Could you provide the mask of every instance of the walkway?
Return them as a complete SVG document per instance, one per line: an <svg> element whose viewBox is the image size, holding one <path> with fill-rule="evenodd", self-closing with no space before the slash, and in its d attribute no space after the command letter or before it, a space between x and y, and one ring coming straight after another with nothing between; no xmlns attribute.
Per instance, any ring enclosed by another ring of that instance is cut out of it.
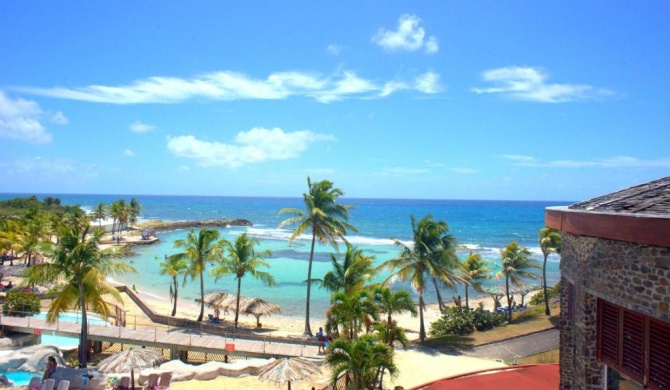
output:
<svg viewBox="0 0 670 390"><path fill-rule="evenodd" d="M164 331L157 328L151 329L135 329L106 325L91 325L89 327L89 340L107 342L148 346L170 350L172 358L178 358L178 353L186 351L212 353L229 353L234 355L258 357L277 356L296 356L316 358L320 357L317 346L305 344L302 340L294 340L288 339L279 341L275 338L266 340L260 339L252 340L236 337L232 338L206 334L197 331L174 328ZM60 321L52 325L46 323L46 320L29 317L18 317L0 316L0 325L9 330L26 333L49 333L57 335L78 337L81 329L80 323Z"/></svg>
<svg viewBox="0 0 670 390"><path fill-rule="evenodd" d="M559 330L555 328L533 334L516 338L515 339L505 340L478 347L462 352L464 355L508 361L512 361L517 358L533 355L555 349L559 347Z"/></svg>

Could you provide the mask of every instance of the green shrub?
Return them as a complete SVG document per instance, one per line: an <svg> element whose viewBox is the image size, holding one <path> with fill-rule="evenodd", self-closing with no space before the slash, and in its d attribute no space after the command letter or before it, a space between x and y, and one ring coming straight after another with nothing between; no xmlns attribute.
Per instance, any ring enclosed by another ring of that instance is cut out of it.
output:
<svg viewBox="0 0 670 390"><path fill-rule="evenodd" d="M449 335L467 335L471 333L475 330L474 324L472 320L472 314L467 309L463 308L448 307L442 317L431 324L430 335L433 337L439 337Z"/></svg>
<svg viewBox="0 0 670 390"><path fill-rule="evenodd" d="M530 305L537 305L544 304L544 291L542 290L533 296L530 300ZM550 299L555 298L560 296L560 281L554 286L547 289L547 294Z"/></svg>
<svg viewBox="0 0 670 390"><path fill-rule="evenodd" d="M484 331L503 326L508 325L507 316L503 314L495 313L485 310L481 306L471 312L472 316L473 325L477 331Z"/></svg>
<svg viewBox="0 0 670 390"><path fill-rule="evenodd" d="M41 299L31 291L18 288L16 288L9 291L6 296L2 311L3 315L17 316L21 317L30 316L40 313Z"/></svg>

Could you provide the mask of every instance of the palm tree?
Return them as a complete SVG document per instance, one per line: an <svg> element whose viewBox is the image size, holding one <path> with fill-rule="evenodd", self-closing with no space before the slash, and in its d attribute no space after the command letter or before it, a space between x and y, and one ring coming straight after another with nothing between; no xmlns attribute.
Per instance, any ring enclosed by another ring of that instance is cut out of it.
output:
<svg viewBox="0 0 670 390"><path fill-rule="evenodd" d="M523 284L521 278L535 278L537 275L528 270L532 268L541 268L532 258L530 251L525 247L520 247L517 242L511 242L507 247L501 250L502 267L497 276L498 278L505 277L505 284L508 307L508 321L511 322L512 318L512 297L510 293L510 283L520 287Z"/></svg>
<svg viewBox="0 0 670 390"><path fill-rule="evenodd" d="M164 259L165 261L160 263L160 275L169 275L172 279L170 283L170 298L174 303L171 315L173 318L176 314L178 297L178 276L184 274L188 268L188 263L186 259L175 256L171 256L165 255Z"/></svg>
<svg viewBox="0 0 670 390"><path fill-rule="evenodd" d="M543 254L543 265L542 270L544 299L545 303L545 313L548 317L551 313L550 312L549 301L547 291L546 269L548 254L555 253L560 254L562 242L562 239L559 231L552 228L546 227L539 230L539 242L541 250Z"/></svg>
<svg viewBox="0 0 670 390"><path fill-rule="evenodd" d="M317 240L322 244L330 244L337 249L338 247L337 238L343 239L348 230L357 231L354 227L347 222L349 217L349 210L352 206L338 204L337 199L344 194L340 189L334 187L331 181L325 180L313 183L308 176L307 182L309 191L303 194L305 209L285 208L279 210L279 215L287 214L292 216L280 223L279 227L297 224L296 228L289 239L289 245L300 235L307 231L311 230L312 236L310 254L308 265L305 324L304 335L312 336L310 320L311 275L315 244Z"/></svg>
<svg viewBox="0 0 670 390"><path fill-rule="evenodd" d="M477 292L483 292L481 282L488 279L490 270L487 266L487 262L483 260L481 254L473 254L473 250L470 250L469 255L461 262L461 270L463 274L465 299L465 306L469 311L469 286L472 286Z"/></svg>
<svg viewBox="0 0 670 390"><path fill-rule="evenodd" d="M416 290L419 297L419 313L420 325L419 336L421 341L425 340L426 336L423 312L424 308L424 301L423 296L428 278L436 278L453 289L456 282L460 282L461 278L455 274L456 263L454 263L455 256L445 242L450 240L448 235L443 236L447 231L446 223L439 221L435 221L431 215L427 215L417 223L415 218L412 214L411 221L413 236L413 246L409 247L399 240L394 240L396 245L402 248L400 255L396 258L387 261L378 267L377 270L390 270L395 272L386 279L382 284L386 284L389 280L397 276L404 281L410 281Z"/></svg>
<svg viewBox="0 0 670 390"><path fill-rule="evenodd" d="M189 233L186 240L182 239L175 240L174 245L175 248L184 248L184 252L173 255L180 259L184 259L189 262L189 266L184 275L184 284L188 278L193 279L199 278L200 284L200 295L201 309L197 321L202 321L204 316L204 308L205 304L204 295L204 280L203 275L208 262L216 262L222 257L222 248L226 241L224 240L219 240L219 232L216 230L201 228L197 234L194 228Z"/></svg>
<svg viewBox="0 0 670 390"><path fill-rule="evenodd" d="M331 370L331 386L335 388L338 380L341 375L349 375L353 380L353 388L358 389L370 389L374 388L378 371L388 371L393 379L398 375L398 369L393 360L393 351L388 345L381 343L377 337L371 334L367 334L355 340L336 339L333 342L326 358L326 364Z"/></svg>
<svg viewBox="0 0 670 390"><path fill-rule="evenodd" d="M374 274L374 270L372 267L374 257L364 255L362 250L346 242L347 249L341 262L337 258L334 254L331 254L331 262L333 270L326 273L321 281L321 287L331 292L340 292L351 293L362 289L364 285Z"/></svg>
<svg viewBox="0 0 670 390"><path fill-rule="evenodd" d="M394 321L391 317L395 314L401 314L408 312L414 317L418 316L415 302L412 299L410 293L406 290L391 291L388 287L378 287L374 289L374 299L381 313L387 314L386 325L391 327Z"/></svg>
<svg viewBox="0 0 670 390"><path fill-rule="evenodd" d="M141 215L142 210L142 206L136 198L132 198L130 199L128 212L129 216L129 222L132 224L136 223L138 219L138 216Z"/></svg>
<svg viewBox="0 0 670 390"><path fill-rule="evenodd" d="M91 214L93 218L98 220L99 222L99 227L101 228L101 221L107 217L107 209L106 205L102 202L101 202L96 205L97 206L93 209Z"/></svg>
<svg viewBox="0 0 670 390"><path fill-rule="evenodd" d="M113 220L112 229L112 234L114 234L117 229L120 231L121 217L124 211L122 206L119 201L113 202L109 205L109 216L111 216ZM117 226L117 222L118 224L120 226Z"/></svg>
<svg viewBox="0 0 670 390"><path fill-rule="evenodd" d="M87 340L88 336L87 319L87 309L99 314L104 318L108 317L109 309L103 297L110 296L122 304L122 299L116 288L107 282L107 277L136 271L131 265L111 260L107 251L99 251L98 244L103 232L97 231L90 234L88 224L77 223L63 228L59 235L59 244L51 254L52 259L50 263L37 264L26 271L22 285L43 285L47 283L60 282L64 283L55 289L53 298L47 312L46 321L53 324L63 311L80 308L82 313L79 346L79 363L81 368L85 368L87 364Z"/></svg>
<svg viewBox="0 0 670 390"><path fill-rule="evenodd" d="M47 216L36 211L29 211L21 222L21 233L15 237L20 246L20 250L24 259L24 263L29 267L33 264L33 260L41 252L47 250L50 244L49 237L49 226Z"/></svg>
<svg viewBox="0 0 670 390"><path fill-rule="evenodd" d="M352 339L356 338L362 329L362 325L368 317L377 322L379 318L379 311L374 301L371 293L367 290L360 290L349 294L342 292L334 293L331 298L332 305L329 314L332 319L343 326L345 338Z"/></svg>
<svg viewBox="0 0 670 390"><path fill-rule="evenodd" d="M271 255L271 250L265 250L257 253L254 248L260 242L254 238L248 238L247 233L244 233L236 239L234 245L227 241L225 244L228 254L217 261L217 266L210 271L210 275L218 279L229 274L234 274L237 281L237 289L235 319L234 324L237 329L239 316L241 285L242 279L247 273L269 286L274 286L275 282L273 276L267 272L259 271L259 267L270 267L269 263L262 258Z"/></svg>

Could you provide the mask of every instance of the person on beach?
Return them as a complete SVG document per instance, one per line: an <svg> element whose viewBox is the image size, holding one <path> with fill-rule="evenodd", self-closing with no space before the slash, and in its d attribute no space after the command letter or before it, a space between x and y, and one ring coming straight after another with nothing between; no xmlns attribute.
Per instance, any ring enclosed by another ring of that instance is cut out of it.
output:
<svg viewBox="0 0 670 390"><path fill-rule="evenodd" d="M46 368L45 371L43 375L42 381L46 381L45 380L50 378L56 370L57 368L57 364L56 360L54 356L49 356L47 360Z"/></svg>
<svg viewBox="0 0 670 390"><path fill-rule="evenodd" d="M318 353L324 352L325 354L325 345L326 341L322 326L320 327L318 332L316 333L316 337L319 342L319 348Z"/></svg>

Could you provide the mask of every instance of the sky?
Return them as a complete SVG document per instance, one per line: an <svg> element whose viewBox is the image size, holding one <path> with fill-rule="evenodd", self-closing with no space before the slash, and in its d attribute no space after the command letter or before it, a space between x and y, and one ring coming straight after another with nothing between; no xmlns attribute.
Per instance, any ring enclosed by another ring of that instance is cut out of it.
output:
<svg viewBox="0 0 670 390"><path fill-rule="evenodd" d="M547 1L201 1L23 1L3 1L0 21L0 193L256 196L301 196L307 189L307 176L314 181L328 179L348 197L373 198L549 200L580 201L668 175L670 168L670 7L669 1L619 2Z"/></svg>

